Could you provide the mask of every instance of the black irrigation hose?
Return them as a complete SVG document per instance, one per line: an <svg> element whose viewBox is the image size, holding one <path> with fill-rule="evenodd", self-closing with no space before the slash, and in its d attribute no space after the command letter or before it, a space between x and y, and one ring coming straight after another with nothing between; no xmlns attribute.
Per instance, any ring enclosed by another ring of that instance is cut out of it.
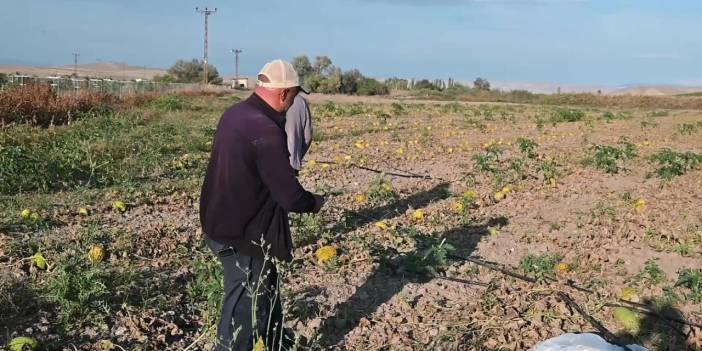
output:
<svg viewBox="0 0 702 351"><path fill-rule="evenodd" d="M565 293L560 291L556 293L567 305L574 309L596 329L600 332L606 341L612 344L623 347L627 350L633 351L625 345L622 344L618 338L598 321L587 313ZM470 262L499 272L512 277L531 283L538 283L536 279L519 274L500 266L500 265L470 256L466 257L458 255L452 254L449 257Z"/></svg>
<svg viewBox="0 0 702 351"><path fill-rule="evenodd" d="M605 340L610 343L624 348L626 350L633 351L629 347L597 320L593 317L588 314L576 303L572 299L569 295L560 291L556 293L560 299L564 301L568 306L574 309L596 329L600 332Z"/></svg>
<svg viewBox="0 0 702 351"><path fill-rule="evenodd" d="M473 257L468 256L468 257L453 254L449 254L449 257L454 259L466 261L488 268L499 272L504 274L527 282L533 283L537 283L536 279L523 275L514 272L502 267L497 264Z"/></svg>
<svg viewBox="0 0 702 351"><path fill-rule="evenodd" d="M483 283L485 282L467 280L458 278L450 277L436 277L439 279L460 283L468 285L475 285L484 287L488 287L491 285L488 283Z"/></svg>
<svg viewBox="0 0 702 351"><path fill-rule="evenodd" d="M406 174L395 173L382 170L376 169L371 168L355 164L356 163L340 163L332 161L314 161L322 164L330 164L345 165L376 173L386 174L389 175L406 178L415 178L432 180L433 179L439 179L426 175L420 175L412 173L413 172L404 171Z"/></svg>
<svg viewBox="0 0 702 351"><path fill-rule="evenodd" d="M697 323L684 320L679 318L667 316L661 314L651 310L648 305L635 302L629 301L622 299L616 300L621 304L636 308L641 312L649 315L654 316L664 321L674 322L680 324L700 328L702 329L702 324ZM574 284L573 280L569 280L565 285L582 292L599 295L598 293L592 290L580 287ZM607 303L606 306L611 307L623 307L625 306L609 303Z"/></svg>
<svg viewBox="0 0 702 351"><path fill-rule="evenodd" d="M403 173L400 173L367 167L351 162L345 163L341 163L333 161L315 160L315 162L323 164L334 164L344 166L348 166L380 174L385 174L405 178L410 178L430 180L437 180L448 183L452 183L458 180L450 180L439 177L428 175L423 175L388 165L387 162L379 158L376 158L384 163L394 170Z"/></svg>

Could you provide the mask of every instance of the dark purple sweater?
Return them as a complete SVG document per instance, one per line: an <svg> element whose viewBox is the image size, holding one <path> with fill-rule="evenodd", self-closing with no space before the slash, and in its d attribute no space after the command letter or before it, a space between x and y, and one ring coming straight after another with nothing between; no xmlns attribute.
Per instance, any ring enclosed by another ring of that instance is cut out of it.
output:
<svg viewBox="0 0 702 351"><path fill-rule="evenodd" d="M263 257L262 238L271 256L284 260L292 259L292 242L288 220L288 212L312 212L314 208L314 197L300 185L290 164L285 131L285 114L274 110L256 94L252 94L248 99L234 105L225 111L218 124L214 139L213 147L200 198L200 219L204 233L213 240L225 245L231 245L238 253L255 257Z"/></svg>

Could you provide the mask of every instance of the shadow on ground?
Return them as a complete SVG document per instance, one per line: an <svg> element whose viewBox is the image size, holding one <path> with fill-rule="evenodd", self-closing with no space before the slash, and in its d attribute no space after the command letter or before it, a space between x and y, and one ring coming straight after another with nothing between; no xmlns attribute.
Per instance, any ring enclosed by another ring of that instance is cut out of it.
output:
<svg viewBox="0 0 702 351"><path fill-rule="evenodd" d="M647 346L652 350L669 351L693 351L700 350L699 346L690 344L692 329L673 320L686 320L681 312L673 306L669 304L660 305L651 300L644 300L642 304L649 307L657 315L651 314L644 314L641 320L641 326L639 332L634 335L619 335L628 343L632 343Z"/></svg>
<svg viewBox="0 0 702 351"><path fill-rule="evenodd" d="M3 275L0 278L0 345L4 345L8 342L7 337L18 325L22 325L33 319L37 313L39 304L37 292L26 281Z"/></svg>
<svg viewBox="0 0 702 351"><path fill-rule="evenodd" d="M365 225L384 219L394 218L403 214L410 208L422 208L432 202L448 198L450 194L448 187L449 183L442 183L428 190L416 193L406 198L402 199L396 200L384 206L364 209L350 212L345 215L347 219L345 223L341 223L332 228L331 231L336 234L342 234L350 232Z"/></svg>
<svg viewBox="0 0 702 351"><path fill-rule="evenodd" d="M431 235L420 234L414 237L417 244L417 250L400 254L392 250L380 250L372 254L380 265L355 292L350 298L336 307L336 315L325 320L319 329L320 343L324 346L333 346L342 342L347 334L357 326L362 318L369 318L372 313L398 293L409 283L425 283L433 279L432 268L425 272L407 268L415 265L426 256L426 251L441 245L450 244L456 253L468 256L473 252L482 237L488 235L488 227L507 224L507 218L501 217L479 224L474 224L457 227L442 233ZM409 206L416 208L424 207L430 202L446 198L448 195L447 184L441 184L429 190L416 194L387 206L357 212L350 217L356 219L350 226L343 229L349 231L379 218L389 218L403 214Z"/></svg>

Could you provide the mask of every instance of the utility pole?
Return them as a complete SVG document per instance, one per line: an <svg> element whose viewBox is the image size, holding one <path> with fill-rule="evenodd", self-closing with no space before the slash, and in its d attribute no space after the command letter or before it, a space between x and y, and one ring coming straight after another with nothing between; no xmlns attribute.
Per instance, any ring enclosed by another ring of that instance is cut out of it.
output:
<svg viewBox="0 0 702 351"><path fill-rule="evenodd" d="M73 53L74 61L74 76L77 77L77 69L78 57L80 56L79 53Z"/></svg>
<svg viewBox="0 0 702 351"><path fill-rule="evenodd" d="M239 54L243 52L243 50L239 49L233 49L231 50L235 55L235 88L238 88L239 84Z"/></svg>
<svg viewBox="0 0 702 351"><path fill-rule="evenodd" d="M204 10L200 10L197 6L195 11L204 15L205 21L204 49L204 84L208 84L208 17L213 14L217 12L217 8L214 8L214 10L211 10L206 7Z"/></svg>

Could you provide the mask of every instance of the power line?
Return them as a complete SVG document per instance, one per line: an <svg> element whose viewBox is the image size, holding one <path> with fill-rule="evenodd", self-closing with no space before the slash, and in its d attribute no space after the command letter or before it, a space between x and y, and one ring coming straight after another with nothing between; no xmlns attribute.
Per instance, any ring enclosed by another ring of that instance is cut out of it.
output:
<svg viewBox="0 0 702 351"><path fill-rule="evenodd" d="M232 49L231 52L235 54L235 84L238 88L239 80L239 54L243 52L243 50L239 49Z"/></svg>
<svg viewBox="0 0 702 351"><path fill-rule="evenodd" d="M204 84L208 84L208 17L213 14L217 12L217 7L211 10L206 7L204 10L200 10L197 6L195 11L204 15L205 23L204 47Z"/></svg>

